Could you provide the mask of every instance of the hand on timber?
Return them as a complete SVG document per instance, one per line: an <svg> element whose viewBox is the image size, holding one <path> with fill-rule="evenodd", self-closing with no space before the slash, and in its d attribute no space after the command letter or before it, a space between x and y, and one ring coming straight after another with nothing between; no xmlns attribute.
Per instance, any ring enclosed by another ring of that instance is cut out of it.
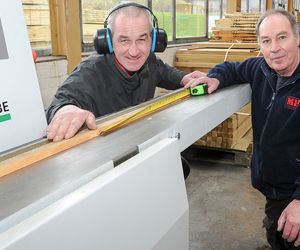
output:
<svg viewBox="0 0 300 250"><path fill-rule="evenodd" d="M278 226L277 231L283 231L281 236L289 242L291 242L295 241L294 244L296 247L300 246L300 200L298 200L294 199L283 211L278 221Z"/></svg>
<svg viewBox="0 0 300 250"><path fill-rule="evenodd" d="M95 116L90 112L79 108L73 105L66 105L59 109L55 114L51 122L48 126L46 132L47 130L47 138L54 141L54 142L63 140L64 139L68 139L74 136L82 126L85 122L89 129L97 129L96 125Z"/></svg>
<svg viewBox="0 0 300 250"><path fill-rule="evenodd" d="M197 85L207 83L208 87L208 93L210 94L216 90L217 89L218 89L219 84L219 80L215 78L211 78L206 76L207 75L199 71L195 71L183 77L182 82L184 84L184 88L188 88L193 87Z"/></svg>

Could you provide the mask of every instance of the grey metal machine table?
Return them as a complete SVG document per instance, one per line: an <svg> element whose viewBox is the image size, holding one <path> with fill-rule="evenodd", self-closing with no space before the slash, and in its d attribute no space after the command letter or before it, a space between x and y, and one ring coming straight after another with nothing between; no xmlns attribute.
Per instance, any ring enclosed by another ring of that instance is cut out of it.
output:
<svg viewBox="0 0 300 250"><path fill-rule="evenodd" d="M244 105L249 102L251 89L247 83L218 91L212 95L194 97L154 114L106 136L102 136L32 165L0 179L0 249L188 249L188 206L180 158L180 153L199 138L208 132Z"/></svg>

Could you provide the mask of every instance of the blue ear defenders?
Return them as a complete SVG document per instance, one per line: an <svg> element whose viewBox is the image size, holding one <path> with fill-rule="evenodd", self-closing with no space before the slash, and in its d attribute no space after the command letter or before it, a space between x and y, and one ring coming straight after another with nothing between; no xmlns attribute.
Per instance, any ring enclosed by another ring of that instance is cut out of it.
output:
<svg viewBox="0 0 300 250"><path fill-rule="evenodd" d="M133 6L145 9L149 11L153 18L153 28L151 36L152 37L151 48L151 52L163 52L165 49L167 45L167 35L164 29L159 28L157 19L153 13L150 9L142 5L132 2L131 3L127 3L119 5L112 9L109 13L104 22L104 28L102 29L98 29L94 35L94 46L96 50L99 54L104 54L113 53L112 37L111 32L109 28L107 28L107 24L109 16L115 11L121 8L127 7L129 6Z"/></svg>

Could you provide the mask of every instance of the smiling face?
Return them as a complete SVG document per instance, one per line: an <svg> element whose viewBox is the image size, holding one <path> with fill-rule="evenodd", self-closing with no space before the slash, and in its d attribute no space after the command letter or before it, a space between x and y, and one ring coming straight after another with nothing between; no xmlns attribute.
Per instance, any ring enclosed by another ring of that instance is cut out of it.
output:
<svg viewBox="0 0 300 250"><path fill-rule="evenodd" d="M292 27L287 17L281 14L277 13L266 17L261 23L259 27L259 36L258 38L261 50L264 57L269 66L282 76L291 76L297 67L299 63L299 36L296 36L293 32Z"/></svg>
<svg viewBox="0 0 300 250"><path fill-rule="evenodd" d="M117 59L122 65L125 69L129 71L134 72L138 71L144 64L148 57L150 53L151 44L150 27L149 18L144 11L139 11L134 14L136 15L129 15L123 12L118 13L115 19L113 26L113 46L115 55Z"/></svg>

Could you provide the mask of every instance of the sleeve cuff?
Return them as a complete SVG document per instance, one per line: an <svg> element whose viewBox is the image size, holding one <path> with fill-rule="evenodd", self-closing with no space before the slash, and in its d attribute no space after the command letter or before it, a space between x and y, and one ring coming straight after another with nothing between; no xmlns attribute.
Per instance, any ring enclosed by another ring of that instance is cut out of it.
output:
<svg viewBox="0 0 300 250"><path fill-rule="evenodd" d="M300 188L298 185L292 196L293 199L297 199L300 200Z"/></svg>

